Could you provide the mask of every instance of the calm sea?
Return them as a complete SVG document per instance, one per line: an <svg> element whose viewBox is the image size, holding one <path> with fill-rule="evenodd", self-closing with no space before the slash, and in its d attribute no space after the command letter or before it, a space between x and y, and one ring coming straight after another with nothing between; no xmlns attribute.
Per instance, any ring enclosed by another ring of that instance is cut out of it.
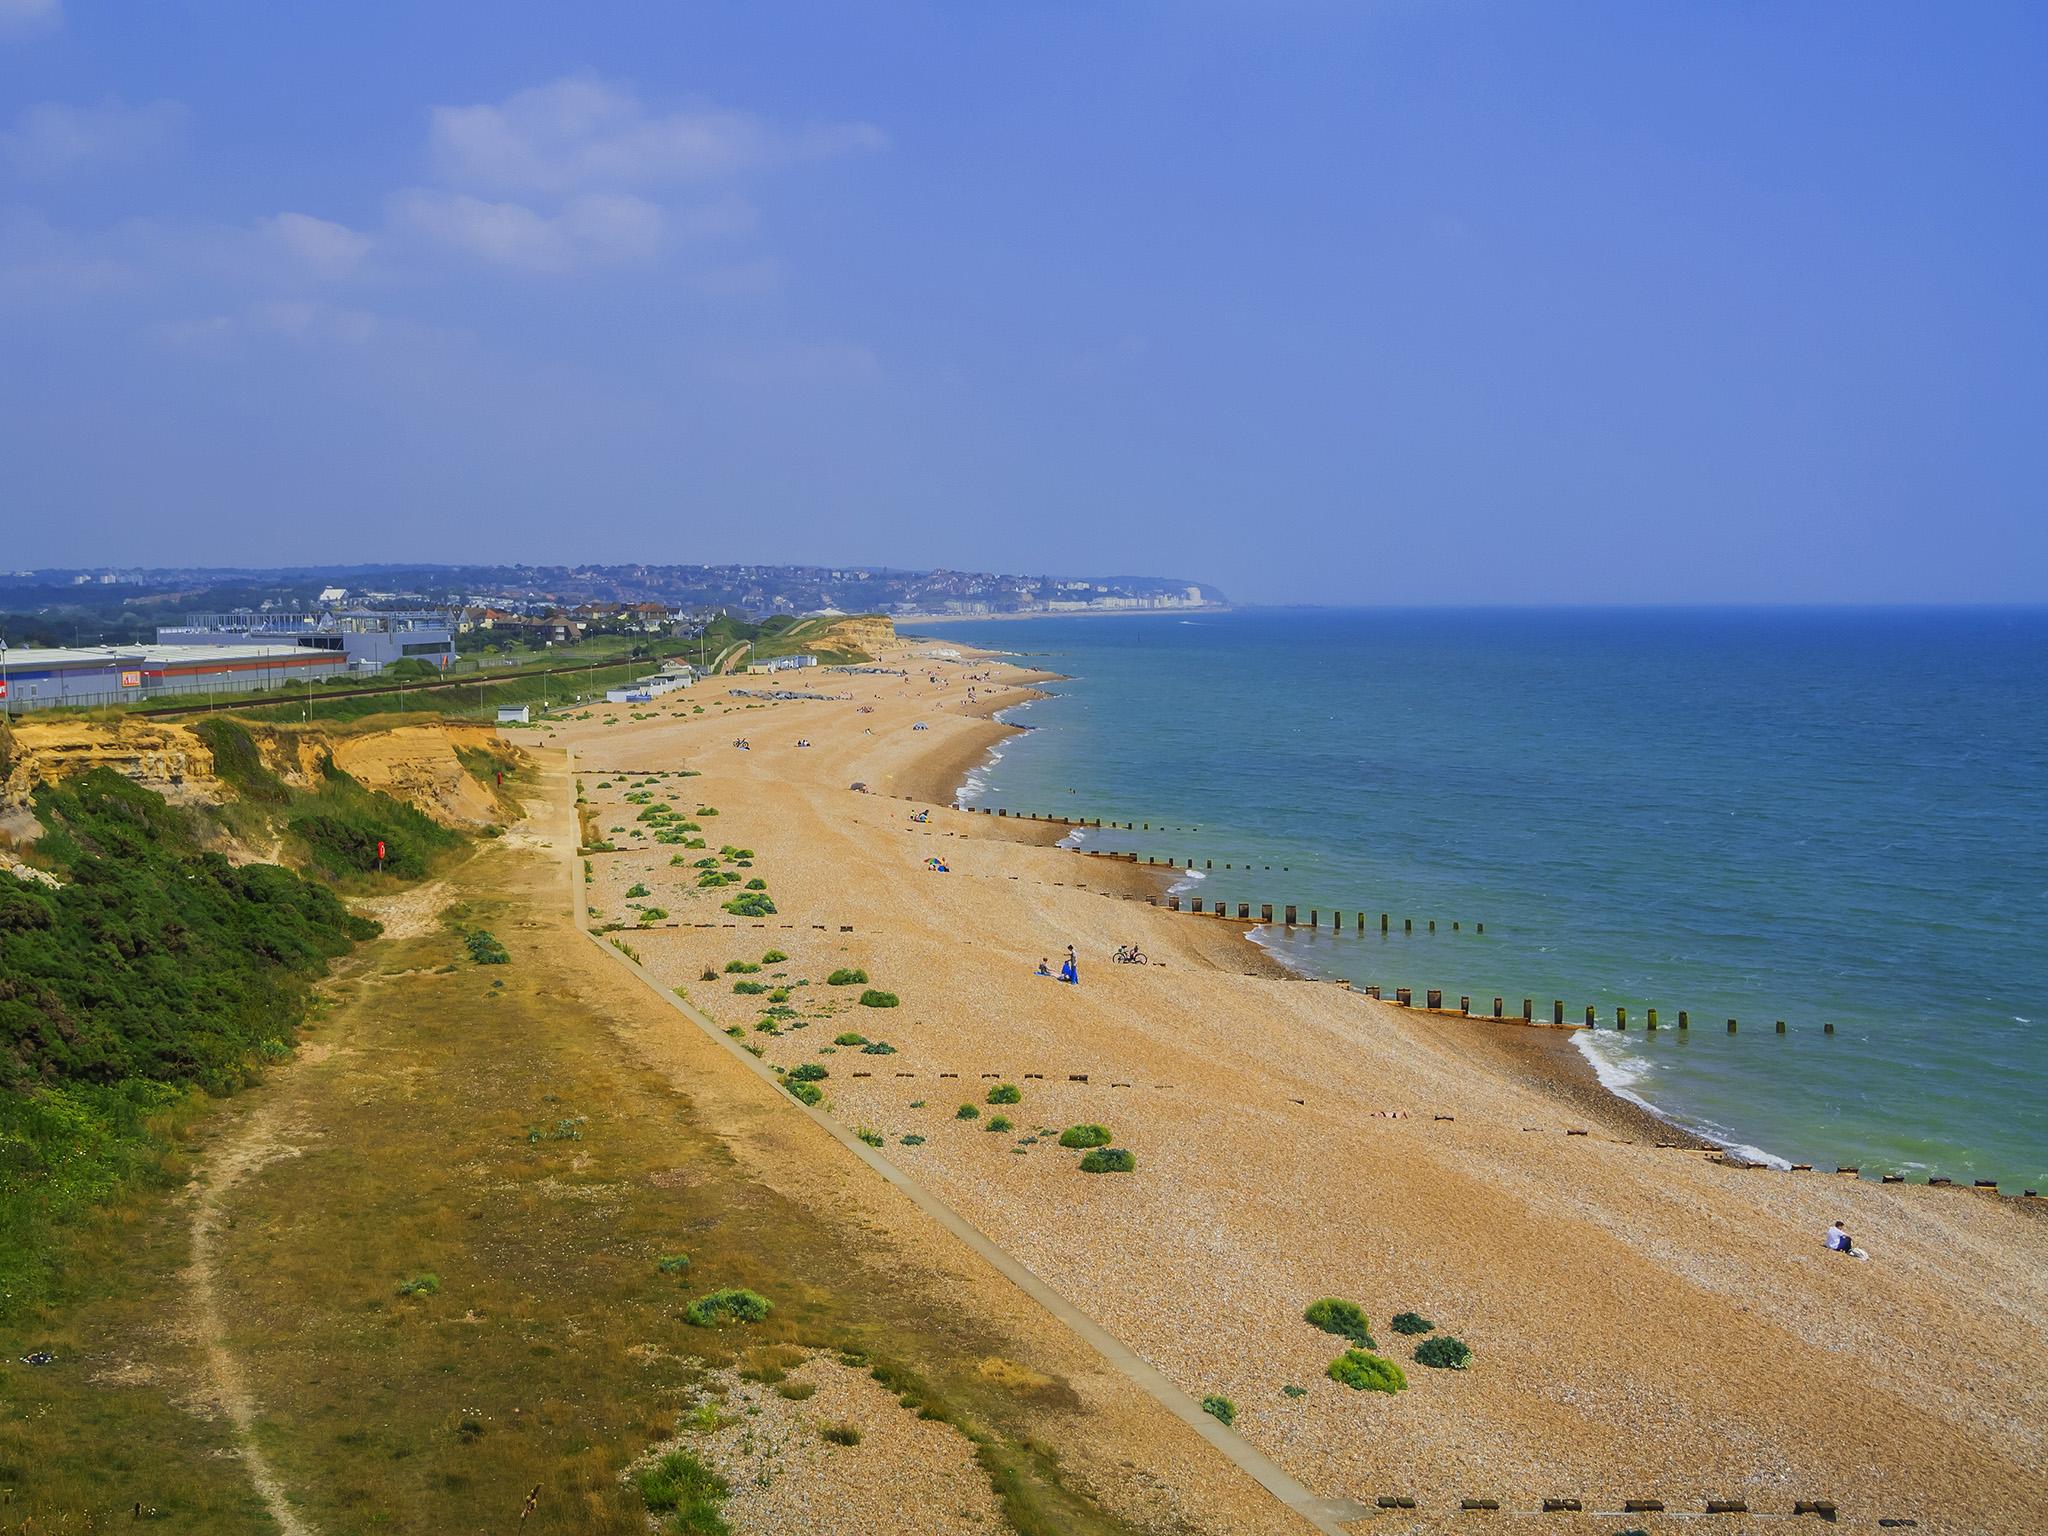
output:
<svg viewBox="0 0 2048 1536"><path fill-rule="evenodd" d="M1595 1005L1603 1028L1578 1038L1608 1082L1680 1122L1781 1160L2048 1186L2048 609L1989 611L1281 611L913 626L920 632L1023 653L1073 679L1009 718L1028 727L970 786L982 803L1186 829L1087 834L1093 845L1214 864L1195 895L1376 914L1367 935L1264 931L1260 937L1298 965L1327 974L1490 1002L1564 999L1569 1020Z"/></svg>

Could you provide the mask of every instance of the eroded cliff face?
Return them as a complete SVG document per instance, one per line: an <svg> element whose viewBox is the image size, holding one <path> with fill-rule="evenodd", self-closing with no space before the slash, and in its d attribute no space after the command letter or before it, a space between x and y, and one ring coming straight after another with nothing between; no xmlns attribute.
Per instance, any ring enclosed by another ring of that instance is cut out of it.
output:
<svg viewBox="0 0 2048 1536"><path fill-rule="evenodd" d="M32 798L36 788L104 766L179 803L221 804L235 795L216 773L213 753L191 723L154 721L134 717L18 719L0 740L0 833L17 842L32 840ZM510 750L487 723L434 722L388 730L352 730L245 723L266 767L295 788L311 788L318 780L322 758L330 753L336 764L366 786L402 798L443 823L472 829L501 818L492 790L463 766L457 749Z"/></svg>
<svg viewBox="0 0 2048 1536"><path fill-rule="evenodd" d="M836 621L815 638L819 647L840 650L861 650L872 658L895 644L897 639L892 620L885 615L859 615Z"/></svg>

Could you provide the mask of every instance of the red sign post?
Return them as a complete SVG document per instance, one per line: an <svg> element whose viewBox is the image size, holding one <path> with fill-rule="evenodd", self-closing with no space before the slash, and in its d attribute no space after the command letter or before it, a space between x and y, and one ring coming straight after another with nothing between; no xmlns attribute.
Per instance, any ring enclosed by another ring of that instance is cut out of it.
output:
<svg viewBox="0 0 2048 1536"><path fill-rule="evenodd" d="M386 855L386 843L380 839L377 843L376 849L379 873L382 871Z"/></svg>

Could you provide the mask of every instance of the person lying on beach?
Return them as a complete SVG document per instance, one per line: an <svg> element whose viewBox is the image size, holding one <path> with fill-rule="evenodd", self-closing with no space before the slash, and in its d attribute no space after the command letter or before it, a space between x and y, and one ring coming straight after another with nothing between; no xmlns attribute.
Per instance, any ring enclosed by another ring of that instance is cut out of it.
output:
<svg viewBox="0 0 2048 1536"><path fill-rule="evenodd" d="M1826 1233L1824 1241L1827 1250L1865 1261L1869 1260L1867 1252L1854 1246L1852 1237L1845 1229L1843 1222L1837 1220Z"/></svg>

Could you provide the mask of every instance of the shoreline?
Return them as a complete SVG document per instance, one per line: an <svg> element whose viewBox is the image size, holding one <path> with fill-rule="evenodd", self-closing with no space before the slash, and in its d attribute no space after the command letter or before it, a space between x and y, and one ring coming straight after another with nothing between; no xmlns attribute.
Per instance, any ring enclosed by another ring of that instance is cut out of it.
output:
<svg viewBox="0 0 2048 1536"><path fill-rule="evenodd" d="M1600 1510L1651 1495L1678 1511L1738 1495L1773 1515L1814 1494L1838 1497L1850 1522L1910 1514L1926 1529L2026 1528L2048 1382L2030 1363L2048 1332L2040 1253L2048 1204L1794 1172L1770 1176L1706 1154L1599 1083L1567 1031L1411 1009L1282 969L1238 925L1147 902L1177 871L1075 852L1072 824L949 809L958 778L1019 730L989 717L1032 696L1009 663L973 710L955 707L981 660L856 684L849 702L761 704L708 692L654 715L566 727L626 777L589 788L595 814L630 822L651 793L711 807L777 898L766 922L731 924L665 848L631 844L583 864L580 897L657 992L682 996L770 1071L827 1078L817 1114L866 1145L886 1179L928 1191L1179 1392L1185 1419L1212 1393L1239 1405L1234 1432L1321 1497L1367 1511L1391 1489L1440 1511L1477 1488L1518 1510L1563 1491ZM1300 1322L1304 1305L1319 1295L1346 1295L1378 1317L1415 1309L1470 1345L1471 1371L1408 1369L1407 1390L1385 1402L1327 1378L1331 1342ZM818 987L771 1015L727 970L772 945L792 988L845 967L872 976L886 1003ZM1052 1137L1098 1123L1135 1159L1135 1176L1097 1179ZM1875 1262L1849 1267L1823 1257L1819 1233L1843 1218ZM1077 952L1081 986L1039 980L1039 962ZM731 752L729 712L754 722L752 753ZM848 1055L835 1032L865 1030L877 1049ZM1150 966L1109 962L1135 942ZM659 779L687 765L688 796ZM2010 1351L1982 1348L1987 1328L2011 1339ZM650 893L669 910L634 917Z"/></svg>
<svg viewBox="0 0 2048 1536"><path fill-rule="evenodd" d="M1725 1148L1741 1157L1774 1155L1754 1146L1734 1147L1701 1134L1649 1104L1618 1092L1601 1078L1598 1068L1577 1042L1578 1030L1417 1013L1413 1017L1441 1024L1462 1042L1460 1047L1515 1080L1588 1117L1622 1139L1705 1151ZM960 793L975 770L993 765L1003 744L1031 729L996 719L996 715L1049 697L1037 684L1064 679L1061 674L1025 667L1001 653L968 647L962 660L1008 669L1002 688L1024 696L980 699L953 712L985 723L992 733L983 740L935 744L908 769L918 797L938 806L964 806ZM1261 930L1230 925L1220 932L1197 923L1195 947L1201 960L1218 970L1271 979L1327 984L1346 980L1316 972L1284 959L1254 936ZM1139 895L1164 895L1177 877L1155 866L1133 883ZM1148 869L1117 863L1109 867Z"/></svg>
<svg viewBox="0 0 2048 1536"><path fill-rule="evenodd" d="M887 615L897 625L899 637L906 639L942 638L934 636L919 636L914 630L906 631L901 627L903 623L1001 622L1033 619L1158 617L1191 614L1209 615L1237 611L1234 604L1206 604L1181 608L1086 609L1050 611L1002 612L966 614L947 614L925 613Z"/></svg>

